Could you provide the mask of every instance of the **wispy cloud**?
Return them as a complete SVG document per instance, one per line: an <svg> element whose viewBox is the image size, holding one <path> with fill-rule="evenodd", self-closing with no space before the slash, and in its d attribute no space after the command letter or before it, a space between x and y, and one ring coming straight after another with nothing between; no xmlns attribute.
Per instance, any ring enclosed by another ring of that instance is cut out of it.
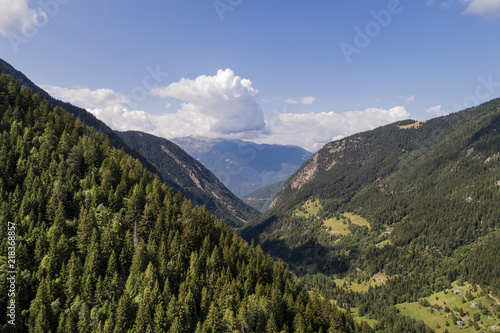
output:
<svg viewBox="0 0 500 333"><path fill-rule="evenodd" d="M290 104L298 104L309 105L313 105L316 100L316 98L312 96L306 96L308 97L304 97L299 100L293 99L291 98L284 100L285 103Z"/></svg>
<svg viewBox="0 0 500 333"><path fill-rule="evenodd" d="M415 95L407 96L399 95L398 98L399 98L406 102L407 103L411 102L415 100Z"/></svg>
<svg viewBox="0 0 500 333"><path fill-rule="evenodd" d="M129 103L128 98L110 89L104 89L92 90L88 88L71 89L48 85L41 85L41 88L53 95L65 101L78 104L88 108L105 108L112 105Z"/></svg>
<svg viewBox="0 0 500 333"><path fill-rule="evenodd" d="M312 96L307 96L309 97L303 97L301 101L302 104L306 105L310 105L314 104L314 103L316 99L316 98Z"/></svg>
<svg viewBox="0 0 500 333"><path fill-rule="evenodd" d="M35 9L29 8L29 0L0 0L0 34L7 36L9 33L14 31L19 32L26 30L29 26L38 22L47 20L47 14L39 8Z"/></svg>
<svg viewBox="0 0 500 333"><path fill-rule="evenodd" d="M467 7L465 11L466 14L471 14L491 16L500 16L500 0L460 0L464 3L467 3Z"/></svg>
<svg viewBox="0 0 500 333"><path fill-rule="evenodd" d="M289 99L284 100L285 103L290 104L297 104L300 102L294 99L289 98Z"/></svg>
<svg viewBox="0 0 500 333"><path fill-rule="evenodd" d="M438 4L439 8L446 9L458 6L466 6L464 14L480 15L489 16L500 16L500 0L443 0L438 2L435 0L427 0L428 5Z"/></svg>
<svg viewBox="0 0 500 333"><path fill-rule="evenodd" d="M442 105L436 105L438 106L433 106L428 108L424 110L427 113L432 114L438 116L444 116L448 114L448 112L442 109Z"/></svg>

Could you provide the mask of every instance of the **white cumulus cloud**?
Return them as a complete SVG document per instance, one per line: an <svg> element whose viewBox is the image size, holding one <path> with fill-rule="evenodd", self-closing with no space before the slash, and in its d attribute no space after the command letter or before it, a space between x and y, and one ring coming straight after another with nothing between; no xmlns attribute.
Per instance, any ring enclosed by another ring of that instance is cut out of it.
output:
<svg viewBox="0 0 500 333"><path fill-rule="evenodd" d="M142 110L132 110L128 108L129 101L127 97L110 89L103 89L93 90L86 88L73 89L44 85L40 86L55 97L67 102L73 103L84 107L102 121L115 130L122 131L134 130L141 131L166 138L171 138L183 136L205 136L214 137L209 127L214 124L215 120L211 118L189 110L179 110L175 113L169 113L161 115L154 115Z"/></svg>
<svg viewBox="0 0 500 333"><path fill-rule="evenodd" d="M88 88L71 89L48 85L41 85L41 88L45 90L50 94L56 96L64 101L77 104L82 103L84 107L91 108L104 108L118 104L122 104L129 103L129 100L124 96L109 89L104 89L92 90Z"/></svg>
<svg viewBox="0 0 500 333"><path fill-rule="evenodd" d="M280 144L289 144L301 146L311 151L315 151L321 148L325 144L334 140L363 131L368 130L400 120L408 119L410 115L403 106L397 106L388 110L377 108L369 108L358 111L350 111L342 113L329 112L296 114L292 113L287 113L279 114L270 126L270 134L262 137L257 141Z"/></svg>
<svg viewBox="0 0 500 333"><path fill-rule="evenodd" d="M403 100L407 103L414 101L416 96L414 95L408 96L398 95L399 98Z"/></svg>
<svg viewBox="0 0 500 333"><path fill-rule="evenodd" d="M252 87L252 82L247 79L243 79L235 74L231 69L227 69L218 71L216 76L200 76L193 80L184 78L177 82L173 83L166 87L155 88L150 92L154 95L162 97L169 97L188 102L182 104L180 112L186 112L198 117L207 117L212 119L210 129L214 132L218 133L222 135L240 133L240 132L262 130L265 126L264 115L262 110L256 101L258 91Z"/></svg>
<svg viewBox="0 0 500 333"><path fill-rule="evenodd" d="M462 2L467 3L467 7L465 11L466 14L471 14L484 15L493 16L500 15L500 0L462 0Z"/></svg>
<svg viewBox="0 0 500 333"><path fill-rule="evenodd" d="M113 129L121 131L132 130L142 131L162 137L169 138L188 136L197 136L239 138L256 135L248 132L258 132L265 129L265 124L263 112L255 99L258 93L252 86L251 82L236 75L230 70L217 72L217 76L200 76L194 80L183 79L166 87L154 89L153 94L164 97L170 96L188 102L182 104L179 110L159 115L154 115L142 110L131 110L129 98L110 89L104 89L92 90L88 88L73 89L47 85L41 87L57 98L82 106ZM172 103L167 103L164 107L169 108Z"/></svg>
<svg viewBox="0 0 500 333"><path fill-rule="evenodd" d="M10 32L17 31L25 31L32 24L39 22L44 22L48 19L46 13L39 8L35 9L29 8L29 0L0 0L0 34L7 36Z"/></svg>

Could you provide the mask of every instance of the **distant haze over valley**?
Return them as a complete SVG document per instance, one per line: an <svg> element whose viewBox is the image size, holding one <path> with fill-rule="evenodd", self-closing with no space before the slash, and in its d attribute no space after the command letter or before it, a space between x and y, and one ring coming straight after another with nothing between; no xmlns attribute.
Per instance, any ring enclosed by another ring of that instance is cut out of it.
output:
<svg viewBox="0 0 500 333"><path fill-rule="evenodd" d="M237 196L242 197L257 189L270 184L285 180L299 168L312 154L304 149L296 146L291 146L260 144L239 140L212 139L200 137L185 137L172 140L211 171Z"/></svg>

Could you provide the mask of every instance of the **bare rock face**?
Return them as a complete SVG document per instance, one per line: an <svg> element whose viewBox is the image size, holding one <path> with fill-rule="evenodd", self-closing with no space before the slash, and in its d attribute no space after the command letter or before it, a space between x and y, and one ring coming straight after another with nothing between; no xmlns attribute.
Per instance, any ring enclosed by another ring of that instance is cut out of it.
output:
<svg viewBox="0 0 500 333"><path fill-rule="evenodd" d="M294 178L291 183L291 188L294 189L298 189L302 187L302 186L312 179L316 172L318 168L318 154L315 154L305 168L301 170L298 174L294 176Z"/></svg>

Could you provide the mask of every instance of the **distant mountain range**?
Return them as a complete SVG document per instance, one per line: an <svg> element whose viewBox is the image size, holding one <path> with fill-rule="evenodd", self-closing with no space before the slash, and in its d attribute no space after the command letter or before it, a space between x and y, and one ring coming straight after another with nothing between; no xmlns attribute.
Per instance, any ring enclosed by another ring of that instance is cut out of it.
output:
<svg viewBox="0 0 500 333"><path fill-rule="evenodd" d="M285 180L297 170L297 169L313 154L297 146L289 146L262 144L237 140L231 140L185 137L187 138L177 138L172 140L209 169L237 196L242 197L264 186Z"/></svg>
<svg viewBox="0 0 500 333"><path fill-rule="evenodd" d="M0 72L11 75L22 85L41 95L54 106L61 107L75 116L80 118L85 124L91 126L107 135L111 142L116 148L123 149L129 154L138 159L151 172L158 174L161 180L165 182L175 191L179 191L196 205L205 205L210 212L231 226L240 226L259 215L259 212L246 204L240 199L234 195L206 168L173 143L144 133L134 132L124 133L114 132L111 128L84 109L51 97L48 93L36 85L23 74L4 61L0 58Z"/></svg>

